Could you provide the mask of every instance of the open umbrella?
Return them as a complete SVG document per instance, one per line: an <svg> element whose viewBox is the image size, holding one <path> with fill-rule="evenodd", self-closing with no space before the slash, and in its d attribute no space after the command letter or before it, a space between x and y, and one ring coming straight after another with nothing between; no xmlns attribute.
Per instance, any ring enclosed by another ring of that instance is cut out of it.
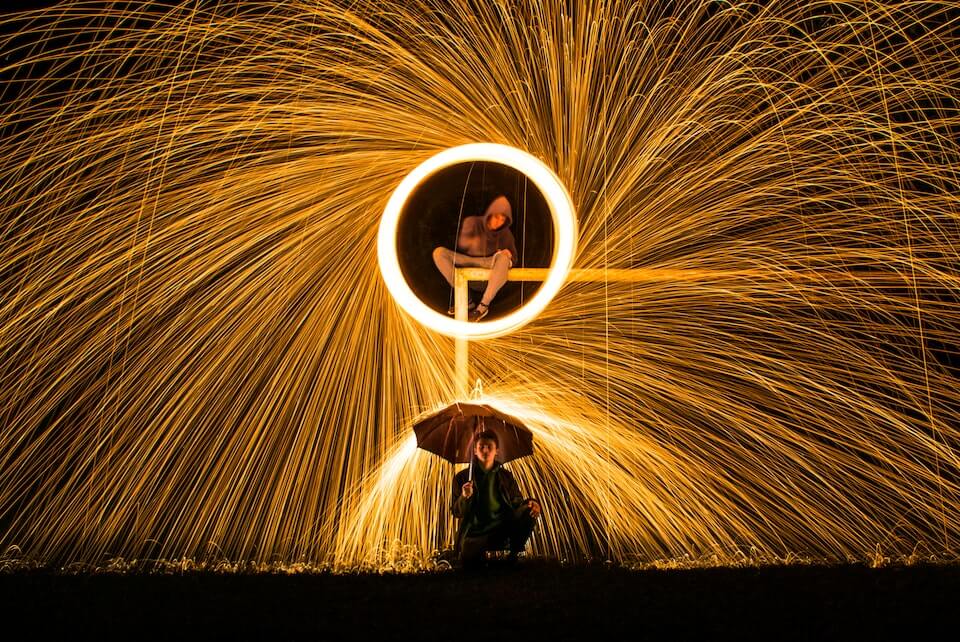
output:
<svg viewBox="0 0 960 642"><path fill-rule="evenodd" d="M488 405L469 403L455 403L423 419L414 425L418 447L438 455L453 463L468 463L472 461L474 437L482 429L493 430L499 438L498 459L503 463L534 453L532 432L519 420Z"/></svg>

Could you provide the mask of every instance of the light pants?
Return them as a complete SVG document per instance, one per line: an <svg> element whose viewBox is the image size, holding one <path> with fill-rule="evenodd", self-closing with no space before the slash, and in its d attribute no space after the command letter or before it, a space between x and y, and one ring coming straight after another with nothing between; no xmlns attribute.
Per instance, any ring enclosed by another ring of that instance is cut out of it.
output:
<svg viewBox="0 0 960 642"><path fill-rule="evenodd" d="M482 257L476 257L453 251L443 247L436 247L433 252L433 258L437 267L449 283L451 287L455 286L454 279L455 267L473 267L486 268L491 270L481 302L488 306L497 293L507 281L509 268L512 267L512 262L507 252L501 250L490 256Z"/></svg>

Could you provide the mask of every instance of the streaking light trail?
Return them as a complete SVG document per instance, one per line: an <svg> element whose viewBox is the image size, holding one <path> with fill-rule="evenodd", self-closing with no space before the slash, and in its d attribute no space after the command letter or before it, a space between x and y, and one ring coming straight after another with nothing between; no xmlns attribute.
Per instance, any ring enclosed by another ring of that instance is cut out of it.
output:
<svg viewBox="0 0 960 642"><path fill-rule="evenodd" d="M915 553L956 558L960 539L957 354L960 179L957 2L523 2L293 0L281 3L106 4L77 2L0 19L0 225L0 544L47 563L102 563L104 559L218 559L390 567L402 550L424 559L451 541L450 466L409 446L415 418L457 399L453 338L461 326L425 327L398 305L382 278L378 242L397 185L440 153L480 142L507 146L536 159L565 188L577 227L553 263L601 276L642 269L648 280L556 278L536 306L470 346L471 377L482 379L488 400L531 424L537 454L511 464L521 486L545 506L533 552L568 558L600 556L619 561L717 557L734 562L743 551L842 560Z"/></svg>

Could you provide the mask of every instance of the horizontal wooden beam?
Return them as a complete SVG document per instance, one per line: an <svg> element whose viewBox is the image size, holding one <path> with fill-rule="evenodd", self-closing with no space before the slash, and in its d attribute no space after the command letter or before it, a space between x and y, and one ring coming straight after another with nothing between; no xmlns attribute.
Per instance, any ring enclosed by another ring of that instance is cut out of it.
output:
<svg viewBox="0 0 960 642"><path fill-rule="evenodd" d="M822 271L813 270L801 271L786 269L780 270L741 270L737 271L651 268L623 269L570 269L566 282L659 282L724 281L770 281L799 280L828 282L853 281L861 282L912 285L910 274L890 270ZM508 281L545 281L550 271L546 268L511 268L508 274ZM489 268L460 267L455 272L466 280L472 282L489 280ZM957 281L957 277L945 274L937 280ZM927 274L924 282L932 280Z"/></svg>

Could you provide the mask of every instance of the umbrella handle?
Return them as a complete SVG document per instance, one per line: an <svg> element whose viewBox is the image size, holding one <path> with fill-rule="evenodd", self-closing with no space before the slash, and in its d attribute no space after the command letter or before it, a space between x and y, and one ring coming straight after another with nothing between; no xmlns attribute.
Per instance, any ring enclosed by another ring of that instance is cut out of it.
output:
<svg viewBox="0 0 960 642"><path fill-rule="evenodd" d="M478 424L479 424L472 434L468 449L469 470L468 477L468 482L472 481L472 472L473 468L472 464L473 458L474 443L477 435L485 426L482 418L478 418Z"/></svg>
<svg viewBox="0 0 960 642"><path fill-rule="evenodd" d="M468 453L468 482L472 482L472 474L473 468L472 464L473 456L472 454L473 450L473 446L475 438L476 431L469 442Z"/></svg>

